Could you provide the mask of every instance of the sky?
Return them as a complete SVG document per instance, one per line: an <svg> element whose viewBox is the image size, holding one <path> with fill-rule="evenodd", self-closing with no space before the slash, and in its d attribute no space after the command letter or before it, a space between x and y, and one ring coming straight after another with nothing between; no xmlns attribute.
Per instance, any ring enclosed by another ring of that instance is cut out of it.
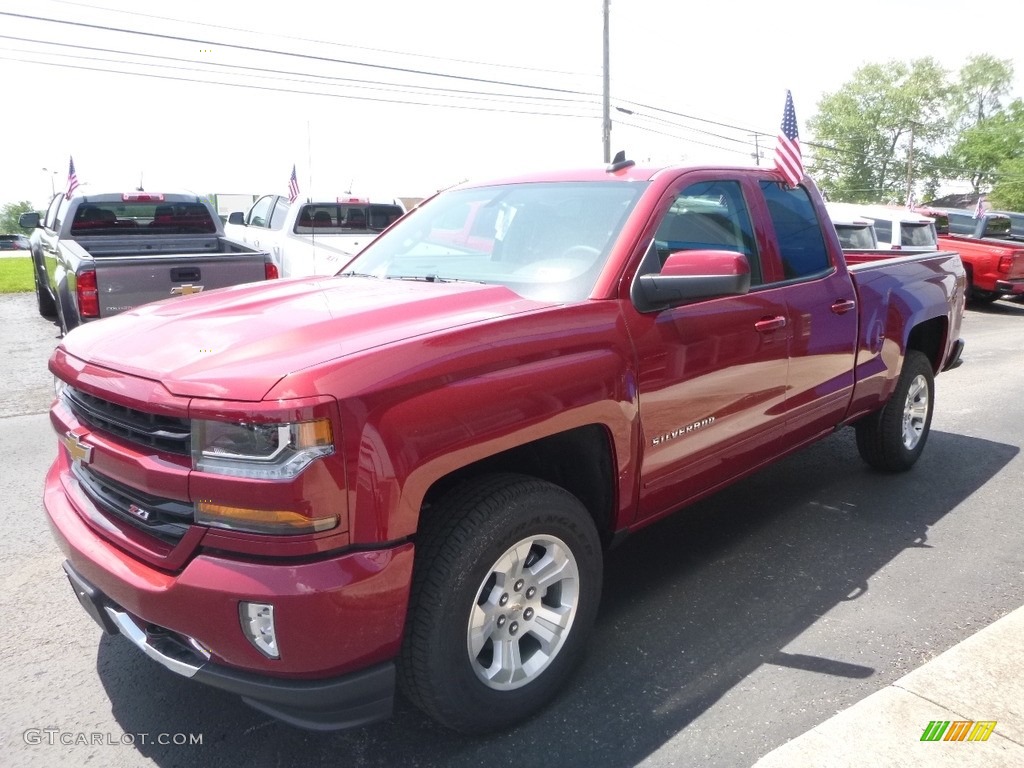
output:
<svg viewBox="0 0 1024 768"><path fill-rule="evenodd" d="M134 0L0 0L0 71L7 95L0 123L0 204L27 199L40 208L66 184L69 158L73 156L79 180L96 189L187 189L199 193L284 194L294 164L302 196L422 197L467 179L503 177L533 170L602 164L603 0L518 0L514 4L461 0L366 2L307 0L303 3L176 0L165 5ZM610 0L609 69L612 118L611 148L639 162L747 165L755 162L755 133L763 164L770 164L787 91L791 89L802 137L822 95L839 90L863 64L932 56L954 74L972 55L985 53L1011 61L1017 76L1011 96L1024 96L1024 51L1017 36L995 30L1024 28L1024 5L1017 0L990 0L968 16L961 2L880 0L843 4L791 0L785 3Z"/></svg>

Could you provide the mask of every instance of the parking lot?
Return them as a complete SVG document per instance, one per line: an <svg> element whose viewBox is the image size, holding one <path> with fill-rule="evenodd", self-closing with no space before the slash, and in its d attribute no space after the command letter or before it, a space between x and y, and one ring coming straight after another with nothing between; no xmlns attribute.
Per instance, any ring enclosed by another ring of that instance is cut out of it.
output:
<svg viewBox="0 0 1024 768"><path fill-rule="evenodd" d="M6 459L1 483L8 525L0 550L7 648L0 697L0 734L5 764L24 766L232 766L236 765L489 766L748 766L775 747L891 682L1024 602L1024 531L1019 518L1024 469L1020 453L1024 398L1020 398L1024 304L1004 301L966 313L962 334L967 343L962 367L937 377L937 406L927 449L914 471L897 477L872 472L859 460L851 429L840 433L627 540L609 555L601 613L586 659L564 694L534 719L506 733L471 740L445 731L401 700L392 721L343 733L312 733L294 729L251 709L238 699L173 676L118 637L105 637L77 604L60 569L61 556L48 531L40 502L43 477L57 447L45 413L53 390L45 361L58 341L56 327L37 316L32 294L0 295L3 364L0 400L0 446ZM963 714L998 719L1000 712Z"/></svg>

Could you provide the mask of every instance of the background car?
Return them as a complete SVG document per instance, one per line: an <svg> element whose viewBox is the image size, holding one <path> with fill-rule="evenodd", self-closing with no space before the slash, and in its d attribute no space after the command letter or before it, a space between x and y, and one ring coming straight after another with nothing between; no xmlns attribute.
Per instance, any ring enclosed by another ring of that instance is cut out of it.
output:
<svg viewBox="0 0 1024 768"><path fill-rule="evenodd" d="M839 238L843 250L874 250L879 247L874 227L872 221L855 213L848 204L826 203L826 207Z"/></svg>
<svg viewBox="0 0 1024 768"><path fill-rule="evenodd" d="M850 211L860 217L867 218L873 223L877 239L877 248L882 249L917 251L934 251L938 249L936 226L932 218L914 212L904 207L880 205L851 205Z"/></svg>
<svg viewBox="0 0 1024 768"><path fill-rule="evenodd" d="M20 234L0 234L0 251L25 251L26 256L30 248L29 240L27 236Z"/></svg>

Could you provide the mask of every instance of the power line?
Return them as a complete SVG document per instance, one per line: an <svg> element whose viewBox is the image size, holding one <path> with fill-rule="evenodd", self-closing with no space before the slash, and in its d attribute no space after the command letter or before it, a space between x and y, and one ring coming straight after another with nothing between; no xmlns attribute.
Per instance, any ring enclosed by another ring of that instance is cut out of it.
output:
<svg viewBox="0 0 1024 768"><path fill-rule="evenodd" d="M522 65L487 62L436 56L424 54L361 46L333 41L274 34L251 29L224 26L196 20L186 20L94 5L63 0L50 0L50 2L93 10L97 10L163 21L168 21L221 30L266 36L275 39L281 39L305 43L311 43L391 55L397 55L438 61L527 71L542 74L557 74L584 77L600 77L596 72L577 72L539 68Z"/></svg>
<svg viewBox="0 0 1024 768"><path fill-rule="evenodd" d="M419 106L448 108L490 112L499 112L549 117L561 117L579 119L594 119L593 115L492 108L453 104L441 104L425 102L379 98L365 96L305 90L300 92L285 88L219 81L202 80L133 71L127 71L105 68L63 64L54 62L24 60L0 55L0 59L19 61L45 66L100 72L183 82L251 89L274 92L348 99L363 101Z"/></svg>
<svg viewBox="0 0 1024 768"><path fill-rule="evenodd" d="M97 53L103 53L179 63L200 64L204 67L213 67L235 71L227 73L243 76L248 72L260 73L278 79L280 75L294 75L305 78L382 86L393 86L399 89L411 89L458 95L455 97L480 96L496 96L512 100L531 99L585 106L594 104L590 101L554 96L480 91L413 84L395 83L312 73L293 70L277 70L264 67L240 65L145 53L77 44L53 42L34 38L27 38L0 34L0 39L8 39L64 48L69 48ZM164 66L168 69L203 72L213 71L208 69L180 67L119 59L109 59L97 57L79 57L47 51L4 47L0 49L18 53L38 54L89 61L155 67ZM310 79L298 82L311 83ZM385 91L393 90L388 88L380 88ZM351 87L368 87L364 85Z"/></svg>
<svg viewBox="0 0 1024 768"><path fill-rule="evenodd" d="M0 11L0 16L4 16L108 32L115 32L143 37L227 48L261 54L269 54L315 61L361 67L410 74L522 88L574 95L594 95L574 90L461 75L343 59L335 59L325 56L267 49L235 43L228 43L205 39L136 30L75 21Z"/></svg>

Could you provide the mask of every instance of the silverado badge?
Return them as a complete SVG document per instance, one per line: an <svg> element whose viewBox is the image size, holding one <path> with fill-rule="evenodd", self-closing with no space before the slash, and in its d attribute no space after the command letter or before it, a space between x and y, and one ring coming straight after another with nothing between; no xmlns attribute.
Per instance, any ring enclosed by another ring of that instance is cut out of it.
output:
<svg viewBox="0 0 1024 768"><path fill-rule="evenodd" d="M83 443L78 435L69 432L60 440L67 449L72 460L86 464L91 462L92 454L92 447Z"/></svg>

